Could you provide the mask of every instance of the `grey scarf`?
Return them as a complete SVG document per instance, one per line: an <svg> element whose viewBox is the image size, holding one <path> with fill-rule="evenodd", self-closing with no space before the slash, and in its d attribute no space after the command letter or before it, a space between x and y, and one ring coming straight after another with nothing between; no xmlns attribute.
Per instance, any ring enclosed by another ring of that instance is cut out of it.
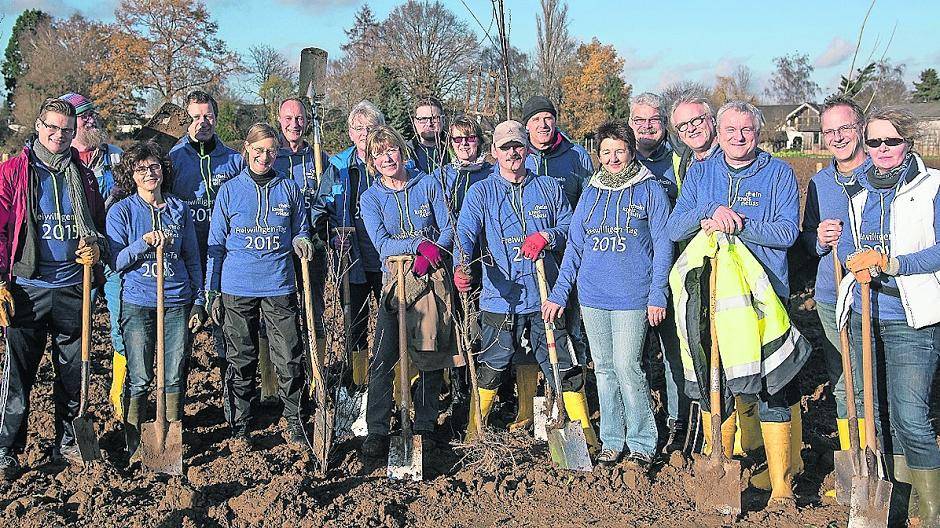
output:
<svg viewBox="0 0 940 528"><path fill-rule="evenodd" d="M600 184L611 189L619 189L626 186L634 178L639 174L641 167L640 161L635 159L631 162L619 172L615 174L610 172L602 165L598 173L594 176Z"/></svg>
<svg viewBox="0 0 940 528"><path fill-rule="evenodd" d="M96 243L99 236L96 230L86 197L82 177L77 164L72 162L70 148L61 154L53 154L37 140L33 142L33 152L38 160L55 173L64 173L70 201L72 205L76 227L80 237L87 244Z"/></svg>

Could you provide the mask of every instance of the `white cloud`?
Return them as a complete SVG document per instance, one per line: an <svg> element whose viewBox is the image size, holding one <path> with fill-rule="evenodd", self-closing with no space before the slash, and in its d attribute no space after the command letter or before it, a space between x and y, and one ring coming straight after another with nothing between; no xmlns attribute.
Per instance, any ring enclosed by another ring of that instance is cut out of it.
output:
<svg viewBox="0 0 940 528"><path fill-rule="evenodd" d="M852 55L855 49L854 45L845 40L840 37L834 37L822 54L817 57L814 62L814 66L818 68L825 68L840 65Z"/></svg>
<svg viewBox="0 0 940 528"><path fill-rule="evenodd" d="M645 57L638 56L638 50L634 48L630 48L621 53L621 55L625 62L624 70L628 75L632 72L644 71L652 69L660 65L665 53L662 51L657 52L652 55Z"/></svg>

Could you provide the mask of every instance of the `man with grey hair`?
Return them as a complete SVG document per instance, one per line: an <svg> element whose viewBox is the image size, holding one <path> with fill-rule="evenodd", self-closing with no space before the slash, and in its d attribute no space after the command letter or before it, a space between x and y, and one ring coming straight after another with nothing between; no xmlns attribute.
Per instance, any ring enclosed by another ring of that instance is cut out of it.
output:
<svg viewBox="0 0 940 528"><path fill-rule="evenodd" d="M629 125L633 130L636 137L637 151L637 159L653 173L659 183L664 187L670 199L674 204L678 193L678 188L673 170L672 161L673 151L667 140L666 126L665 105L663 98L657 94L647 92L639 95L631 100Z"/></svg>
<svg viewBox="0 0 940 528"><path fill-rule="evenodd" d="M376 127L385 124L384 116L368 99L355 104L347 118L349 137L353 145L329 158L331 168L322 175L317 196L311 208L311 226L325 222L330 242L338 255L349 255L349 268L341 271L349 274L351 320L348 338L350 355L349 360L352 367L352 384L365 391L368 371L368 349L367 332L369 312L368 301L370 293L378 302L382 285L382 264L377 250L368 236L359 209L361 195L373 184L373 178L366 169L365 163L368 134ZM355 228L350 236L334 230L338 228Z"/></svg>
<svg viewBox="0 0 940 528"><path fill-rule="evenodd" d="M715 118L707 98L695 92L687 91L682 94L674 101L670 110L670 119L680 141L688 148L681 156L677 154L673 154L673 169L679 187L692 164L705 160L720 151L718 144Z"/></svg>
<svg viewBox="0 0 940 528"><path fill-rule="evenodd" d="M741 101L731 101L720 108L716 117L721 155L711 157L690 167L676 205L667 223L667 231L674 242L689 240L701 230L709 234L717 232L735 236L762 265L775 292L785 304L790 292L786 250L795 243L799 233L799 195L795 176L789 165L758 148L763 116L754 105ZM799 450L802 444L798 381L796 377L809 355L794 353L774 370L781 388L770 395L765 386L757 396L760 425L768 460L767 469L752 476L751 485L771 491L771 502L793 503L792 478L804 469Z"/></svg>

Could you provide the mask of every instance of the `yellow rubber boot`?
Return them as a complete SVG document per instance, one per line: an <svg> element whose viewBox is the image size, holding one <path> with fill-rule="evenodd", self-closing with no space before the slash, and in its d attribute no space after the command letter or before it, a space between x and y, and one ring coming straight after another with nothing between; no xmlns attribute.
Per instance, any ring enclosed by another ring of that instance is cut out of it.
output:
<svg viewBox="0 0 940 528"><path fill-rule="evenodd" d="M792 502L794 498L792 487L792 481L794 474L791 462L792 427L790 422L761 422L761 427L767 460L767 470L765 474L770 485L771 493L770 502ZM756 474L751 480L752 485L760 487L755 481Z"/></svg>
<svg viewBox="0 0 940 528"><path fill-rule="evenodd" d="M354 384L358 387L365 387L368 379L369 359L368 350L357 350L350 353L351 357L352 379Z"/></svg>
<svg viewBox="0 0 940 528"><path fill-rule="evenodd" d="M840 448L840 450L846 450L850 449L848 419L839 418L837 421L837 426ZM864 418L858 418L858 429L860 449L864 449L866 444L865 441L865 422Z"/></svg>
<svg viewBox="0 0 940 528"><path fill-rule="evenodd" d="M566 411L569 417L573 421L580 421L583 429L588 446L597 449L601 448L599 442L590 420L586 397L582 391L567 391L562 393Z"/></svg>
<svg viewBox="0 0 940 528"><path fill-rule="evenodd" d="M400 405L400 387L399 379L400 373L400 364L396 364L393 373L393 399L396 405ZM409 379L410 381L409 386L413 389L420 376L417 370L413 365L409 363Z"/></svg>
<svg viewBox="0 0 940 528"><path fill-rule="evenodd" d="M471 442L476 436L476 418L474 410L474 403L479 399L482 418L485 423L494 401L497 394L497 390L486 389L480 388L477 395L472 396L469 419L465 436L466 442Z"/></svg>
<svg viewBox="0 0 940 528"><path fill-rule="evenodd" d="M801 409L799 403L790 407L791 413L791 421L788 423L790 432L788 438L788 463L789 471L791 476L796 476L802 473L804 469L803 461L801 456L802 442L802 432ZM755 487L766 491L773 490L772 476L768 470L770 469L770 455L768 451L768 469L754 474L751 478L750 482ZM761 422L761 430L764 435L765 449L767 439L764 430L766 424L771 422Z"/></svg>
<svg viewBox="0 0 940 528"><path fill-rule="evenodd" d="M109 393L109 400L113 407L115 413L115 417L120 420L124 419L122 396L123 388L127 373L127 362L125 356L114 351L112 357L112 382Z"/></svg>
<svg viewBox="0 0 940 528"><path fill-rule="evenodd" d="M735 442L737 427L735 414L733 413L720 425L720 432L723 451L725 456L730 459L733 453ZM707 456L711 453L711 448L710 444L711 436L711 413L707 411L702 411L702 429L705 439L705 443L703 447L703 454Z"/></svg>
<svg viewBox="0 0 940 528"><path fill-rule="evenodd" d="M763 444L762 439L759 419L757 413L757 401L748 402L739 396L735 396L735 407L737 416L738 430L734 453L736 455L742 455L760 448Z"/></svg>
<svg viewBox="0 0 940 528"><path fill-rule="evenodd" d="M509 431L513 431L526 428L532 425L534 418L534 408L533 399L537 389L539 370L539 365L518 365L516 368L516 390L518 402L518 409L515 421L508 426Z"/></svg>
<svg viewBox="0 0 940 528"><path fill-rule="evenodd" d="M263 401L277 398L278 383L270 357L269 343L267 338L259 338L258 345L259 345L258 354L258 368L261 380L261 400Z"/></svg>

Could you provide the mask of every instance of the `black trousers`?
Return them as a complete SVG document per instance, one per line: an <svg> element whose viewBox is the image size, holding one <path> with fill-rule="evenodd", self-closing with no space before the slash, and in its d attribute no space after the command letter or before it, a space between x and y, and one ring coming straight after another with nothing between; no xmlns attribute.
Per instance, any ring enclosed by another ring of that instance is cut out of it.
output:
<svg viewBox="0 0 940 528"><path fill-rule="evenodd" d="M14 301L14 316L6 333L6 368L0 389L0 446L19 453L25 451L29 413L29 398L46 345L47 338L51 336L54 382L53 389L55 446L66 446L74 444L75 440L71 422L78 415L81 384L81 337L82 285L48 289L11 283L9 287Z"/></svg>
<svg viewBox="0 0 940 528"><path fill-rule="evenodd" d="M368 336L369 306L368 302L370 295L378 301L381 295L383 273L379 272L366 272L367 282L362 284L349 283L350 295L350 310L352 318L350 325L349 350L368 350Z"/></svg>
<svg viewBox="0 0 940 528"><path fill-rule="evenodd" d="M303 349L298 330L296 295L292 294L260 298L228 295L223 293L221 297L224 309L223 330L227 345L227 367L224 383L224 411L227 420L232 427L241 427L249 424L259 396L255 375L258 367L258 340L260 323L263 317L269 343L271 360L278 378L278 395L284 406L283 414L288 421L300 421L300 409L304 385Z"/></svg>

